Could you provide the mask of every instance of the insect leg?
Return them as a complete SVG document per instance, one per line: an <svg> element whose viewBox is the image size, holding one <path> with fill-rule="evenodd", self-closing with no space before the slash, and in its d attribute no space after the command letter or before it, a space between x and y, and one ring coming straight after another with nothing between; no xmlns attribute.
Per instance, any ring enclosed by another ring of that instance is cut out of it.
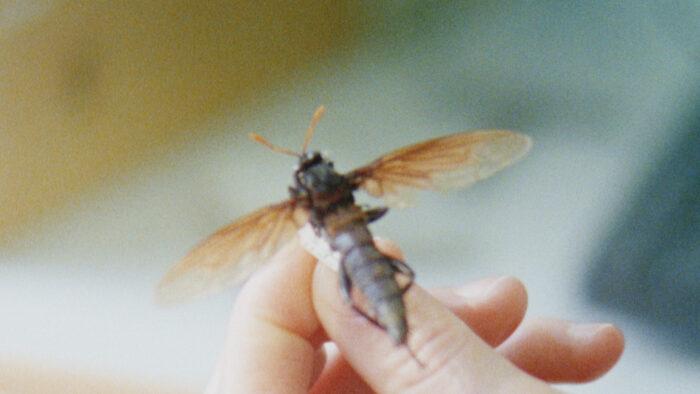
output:
<svg viewBox="0 0 700 394"><path fill-rule="evenodd" d="M406 264L403 262L395 259L391 259L391 265L394 270L408 277L409 281L401 290L402 296L410 287L413 284L415 275L414 271Z"/></svg>
<svg viewBox="0 0 700 394"><path fill-rule="evenodd" d="M384 216L387 212L388 211L388 207L379 207L381 208L377 208L367 209L363 212L367 219L367 222L370 223L375 221L379 219Z"/></svg>
<svg viewBox="0 0 700 394"><path fill-rule="evenodd" d="M339 263L340 288L341 295L345 301L349 304L354 306L351 296L352 285L351 280L346 270L345 263L344 259L341 259Z"/></svg>

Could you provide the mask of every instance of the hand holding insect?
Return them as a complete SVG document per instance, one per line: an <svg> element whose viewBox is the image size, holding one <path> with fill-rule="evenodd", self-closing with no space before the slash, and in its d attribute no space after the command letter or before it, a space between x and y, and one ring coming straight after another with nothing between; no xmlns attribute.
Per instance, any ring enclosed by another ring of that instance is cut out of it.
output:
<svg viewBox="0 0 700 394"><path fill-rule="evenodd" d="M522 321L527 303L527 295L521 283L512 278L480 281L465 287L428 292L415 285L405 294L411 332L408 342L425 365L422 369L403 349L386 340L386 335L352 310L339 296L337 273L320 264L297 244L292 243L275 256L269 264L254 274L241 291L236 301L225 347L207 393L283 392L287 393L364 392L470 392L469 388L481 392L554 392L545 382L585 382L599 377L613 366L622 352L623 340L621 333L609 324L582 325L553 320ZM395 245L387 241L376 241L381 252L400 259L400 253ZM340 348L340 354L326 355L321 345L330 339Z"/></svg>
<svg viewBox="0 0 700 394"><path fill-rule="evenodd" d="M318 152L306 152L316 124L325 110L322 105L314 114L300 153L278 147L257 135L251 135L252 139L277 152L296 157L299 161L293 176L294 183L289 189L290 199L262 208L238 220L207 238L174 267L162 280L157 290L157 300L165 303L201 297L241 282L285 244L294 239L297 231L308 223L319 238L328 244L331 250L339 255L338 272L341 285L339 289L345 300L356 312L387 332L396 345L405 345L409 330L403 296L413 283L414 273L406 263L382 254L374 245L368 225L383 216L388 208L366 208L355 203L354 193L361 188L374 197L382 197L392 206L408 206L419 190L447 191L466 187L490 176L523 157L531 147L530 137L511 131L499 130L466 132L417 143L382 156L369 164L346 173L336 171L333 163ZM357 301L353 293L358 295L363 301Z"/></svg>
<svg viewBox="0 0 700 394"><path fill-rule="evenodd" d="M583 381L593 379L609 369L621 354L623 340L619 331L610 325L575 325L554 321L524 324L511 336L523 316L526 296L519 282L509 279L505 303L498 299L499 292L489 290L480 304L471 305L456 293L447 292L435 298L413 284L413 271L395 254L377 247L367 226L386 212L386 208L368 209L355 203L353 193L360 189L395 206L407 206L419 190L445 191L466 187L497 172L521 158L529 149L532 141L522 134L501 130L461 133L419 143L391 152L362 167L344 174L336 171L332 162L317 152L305 151L315 126L323 111L323 106L314 115L300 154L275 146L258 136L252 138L275 151L295 156L299 160L288 199L245 216L207 238L168 273L159 286L157 297L162 303L197 298L238 283L260 268L239 294L226 350L208 392L353 392L364 391L405 392L409 390L447 392L496 392L523 392L550 391L549 387L510 364L507 359L537 377L551 381ZM339 257L337 274L322 265L314 268L315 260L299 247L296 231L308 223ZM321 344L330 338L344 355L324 365ZM492 311L489 320L479 316ZM487 345L500 346L497 352Z"/></svg>

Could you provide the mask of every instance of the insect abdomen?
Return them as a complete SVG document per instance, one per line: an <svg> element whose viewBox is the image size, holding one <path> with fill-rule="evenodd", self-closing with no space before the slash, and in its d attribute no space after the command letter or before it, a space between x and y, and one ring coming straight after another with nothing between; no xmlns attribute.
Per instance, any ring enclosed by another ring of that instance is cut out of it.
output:
<svg viewBox="0 0 700 394"><path fill-rule="evenodd" d="M373 245L371 245L372 252L364 245L353 250L359 250L357 255L352 253L346 256L343 264L353 285L360 289L370 307L374 312L376 321L381 327L385 328L396 344L404 343L407 330L405 319L405 309L402 297L403 293L396 280L395 275L394 263L392 259L379 253Z"/></svg>
<svg viewBox="0 0 700 394"><path fill-rule="evenodd" d="M371 310L368 317L386 330L397 344L405 342L407 328L405 317L405 309L402 297L403 292L396 280L395 276L397 272L395 260L379 252L374 245L371 234L367 227L366 222L360 221L349 221L342 228L336 227L328 234L331 238L331 246L341 254L340 270L341 282L341 289L349 299L352 287L356 287L360 290ZM349 211L345 214L351 215ZM354 307L354 302L350 300Z"/></svg>

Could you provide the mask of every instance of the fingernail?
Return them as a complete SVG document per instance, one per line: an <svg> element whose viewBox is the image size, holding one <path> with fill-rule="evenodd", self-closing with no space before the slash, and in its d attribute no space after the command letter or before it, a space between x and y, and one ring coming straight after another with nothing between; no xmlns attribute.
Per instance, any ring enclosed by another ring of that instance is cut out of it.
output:
<svg viewBox="0 0 700 394"><path fill-rule="evenodd" d="M593 340L596 335L603 330L611 326L611 324L604 323L602 324L575 324L568 328L567 333L570 337L577 340L589 342Z"/></svg>
<svg viewBox="0 0 700 394"><path fill-rule="evenodd" d="M482 280L462 287L456 290L458 295L467 299L470 304L477 304L492 297L492 296L500 291L500 289L504 282L508 280L508 277L496 277Z"/></svg>

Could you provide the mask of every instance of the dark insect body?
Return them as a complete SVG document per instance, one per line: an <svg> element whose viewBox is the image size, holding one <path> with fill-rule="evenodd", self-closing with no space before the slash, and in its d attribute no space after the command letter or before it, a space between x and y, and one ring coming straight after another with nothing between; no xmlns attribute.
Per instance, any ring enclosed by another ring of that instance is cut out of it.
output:
<svg viewBox="0 0 700 394"><path fill-rule="evenodd" d="M302 204L309 211L311 224L319 237L324 231L330 242L330 247L341 254L339 267L340 287L343 297L353 308L373 322L387 330L395 343L399 344L405 341L407 330L404 305L402 296L412 282L414 275L412 270L402 262L387 256L378 251L373 242L372 235L367 227L369 223L380 218L388 208L365 210L355 204L353 193L359 186L358 181L351 176L341 175L334 170L333 163L325 159L318 153L314 153L302 156L300 165L294 174L295 186L289 189L291 196ZM357 287L364 296L372 312L373 317L364 312L352 301L351 292L353 287ZM409 283L401 288L396 279L397 272L409 276Z"/></svg>
<svg viewBox="0 0 700 394"><path fill-rule="evenodd" d="M306 147L323 110L322 106L315 114L305 138L301 154L277 147L256 135L250 135L254 140L276 151L299 157L299 166L294 173L294 186L289 188L291 198L281 203L268 206L238 220L207 238L172 269L158 286L157 299L162 303L198 298L239 283L280 248L295 237L298 229L309 222L318 236L325 236L331 249L340 254L339 273L341 295L353 308L373 323L386 330L396 344L405 344L408 331L403 295L413 282L414 273L406 264L383 254L375 247L368 225L385 214L388 208L366 209L356 204L353 194L360 187L373 196L384 197L391 206L408 206L417 191L427 189L446 191L465 187L489 176L524 156L531 146L529 137L514 132L501 130L468 132L430 140L404 148L383 156L368 165L345 174L337 173L332 162L315 152L306 153ZM367 306L365 311L352 298L353 287L360 291ZM398 279L402 275L408 282L401 286Z"/></svg>

